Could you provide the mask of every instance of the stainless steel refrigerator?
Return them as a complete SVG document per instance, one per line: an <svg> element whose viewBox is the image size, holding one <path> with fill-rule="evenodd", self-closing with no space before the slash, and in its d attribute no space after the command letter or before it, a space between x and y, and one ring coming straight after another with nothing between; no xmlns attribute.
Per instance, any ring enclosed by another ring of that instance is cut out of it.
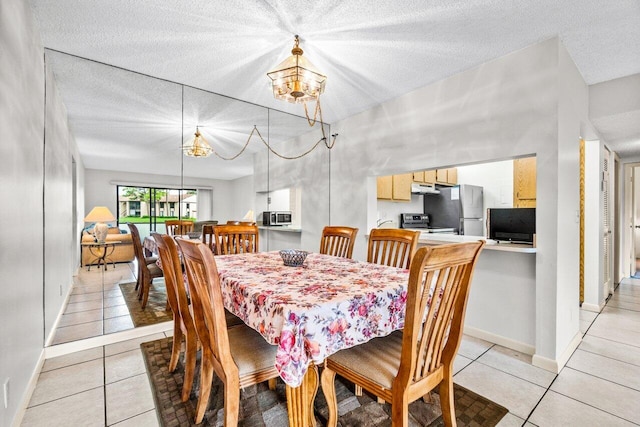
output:
<svg viewBox="0 0 640 427"><path fill-rule="evenodd" d="M424 213L429 215L430 222L429 223L430 227L445 228L455 228L461 234L475 236L483 236L484 232L483 215L483 187L465 184L461 184L453 187L443 187L439 188L441 194L424 194Z"/></svg>

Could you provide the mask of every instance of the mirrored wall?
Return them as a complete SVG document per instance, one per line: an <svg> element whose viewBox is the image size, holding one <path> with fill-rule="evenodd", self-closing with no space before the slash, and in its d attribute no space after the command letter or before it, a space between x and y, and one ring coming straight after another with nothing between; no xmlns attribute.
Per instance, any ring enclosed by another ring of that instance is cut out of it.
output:
<svg viewBox="0 0 640 427"><path fill-rule="evenodd" d="M84 185L78 193L79 216L83 217L95 206L108 206L114 214L121 211L118 189L124 186L165 189L167 194L155 204L155 216L171 212L169 194L179 189L188 190L177 196L178 217L193 216L194 205L180 203L186 196L194 194L198 220L215 220L222 222L251 218L261 224L260 249L264 251L290 247L315 250L323 226L329 223L329 189L326 185L330 172L330 152L326 145L330 138L330 125L318 123L310 128L307 118L267 108L207 91L152 77L59 52L46 50L46 62L55 75L56 85L66 107L70 124L81 154L79 162L84 168L80 178ZM104 270L83 266L74 282L74 289L54 335L53 345L125 330L138 326L139 322L131 319L131 301L127 300L122 284L132 283L135 272L132 263L121 262ZM183 155L182 147L195 133L196 127L216 152L208 157L195 158ZM262 213L273 210L292 211L294 221L287 227L262 226ZM145 237L154 227L153 221L139 227ZM129 231L124 221L117 224L120 230ZM128 208L123 211L129 216L136 210ZM146 315L159 317L151 308Z"/></svg>

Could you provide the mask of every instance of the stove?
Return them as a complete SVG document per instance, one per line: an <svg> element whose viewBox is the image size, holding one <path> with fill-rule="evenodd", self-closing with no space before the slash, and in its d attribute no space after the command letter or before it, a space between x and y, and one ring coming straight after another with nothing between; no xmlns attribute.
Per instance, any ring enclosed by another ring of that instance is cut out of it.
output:
<svg viewBox="0 0 640 427"><path fill-rule="evenodd" d="M457 230L454 228L445 228L429 227L429 215L421 213L402 213L400 216L400 227L406 229L411 229L425 233L434 233L457 234Z"/></svg>

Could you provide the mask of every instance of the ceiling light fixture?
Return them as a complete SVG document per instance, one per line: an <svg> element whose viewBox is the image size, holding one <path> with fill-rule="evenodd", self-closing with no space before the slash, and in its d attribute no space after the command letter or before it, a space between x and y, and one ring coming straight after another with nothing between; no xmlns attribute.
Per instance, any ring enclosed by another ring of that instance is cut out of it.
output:
<svg viewBox="0 0 640 427"><path fill-rule="evenodd" d="M199 131L199 127L196 127L196 131L193 138L183 145L183 151L186 156L199 158L200 157L208 157L213 151L213 150L209 143L202 136Z"/></svg>
<svg viewBox="0 0 640 427"><path fill-rule="evenodd" d="M294 47L291 51L292 55L276 66L274 70L267 73L267 75L272 81L273 94L276 99L284 100L293 103L304 103L311 100L318 100L320 95L324 92L325 85L327 77L318 71L314 65L303 56L303 51L299 46L299 36L295 35Z"/></svg>
<svg viewBox="0 0 640 427"><path fill-rule="evenodd" d="M324 91L327 77L323 74L309 61L303 57L303 51L299 46L299 36L295 35L294 47L291 51L292 55L276 66L274 70L267 73L272 82L273 95L277 99L295 103L302 103L309 126L314 126L319 117L321 125L322 137L320 141L324 141L327 148L333 148L337 134L333 134L330 143L325 134L320 100L320 96ZM313 119L309 117L306 101L316 101ZM310 151L316 148L317 144ZM309 152L302 154L303 156Z"/></svg>

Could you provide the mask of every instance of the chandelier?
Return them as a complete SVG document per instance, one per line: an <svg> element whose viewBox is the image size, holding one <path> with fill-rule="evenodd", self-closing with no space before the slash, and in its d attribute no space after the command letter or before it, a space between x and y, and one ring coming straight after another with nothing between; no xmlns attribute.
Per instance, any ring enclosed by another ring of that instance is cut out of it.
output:
<svg viewBox="0 0 640 427"><path fill-rule="evenodd" d="M291 51L292 55L279 64L274 70L267 73L267 75L272 81L272 89L275 98L293 103L304 103L311 100L319 101L319 96L323 93L327 77L318 71L314 65L303 56L303 51L299 46L299 36L295 35L294 47Z"/></svg>
<svg viewBox="0 0 640 427"><path fill-rule="evenodd" d="M186 156L199 158L200 157L207 157L212 154L213 150L209 143L202 136L199 131L198 127L196 127L196 131L193 138L187 142L183 146L183 151Z"/></svg>

